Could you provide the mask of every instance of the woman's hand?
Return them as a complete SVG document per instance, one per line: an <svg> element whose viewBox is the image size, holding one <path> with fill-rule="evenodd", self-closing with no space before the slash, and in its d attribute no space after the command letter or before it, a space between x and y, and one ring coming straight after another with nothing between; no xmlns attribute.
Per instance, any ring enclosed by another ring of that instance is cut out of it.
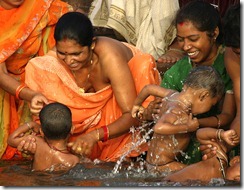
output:
<svg viewBox="0 0 244 190"><path fill-rule="evenodd" d="M30 110L32 114L37 115L38 115L41 110L43 107L45 105L49 103L47 98L42 94L39 93L37 94L32 98L30 106Z"/></svg>
<svg viewBox="0 0 244 190"><path fill-rule="evenodd" d="M216 146L214 145L216 142L215 143L213 139L212 142L213 140L213 144L204 145L203 144L199 146L200 152L201 150L203 157L202 155L202 160L206 160L211 158L215 156L216 155L217 147L218 145L216 144Z"/></svg>
<svg viewBox="0 0 244 190"><path fill-rule="evenodd" d="M26 137L24 141L23 139L17 147L17 149L21 152L25 153L26 154L34 154L36 150L36 143L35 138L31 135L30 134L27 138Z"/></svg>
<svg viewBox="0 0 244 190"><path fill-rule="evenodd" d="M160 118L161 108L163 107L163 103L162 98L156 97L154 101L150 102L147 108L145 108L143 112L142 119L143 120L147 121L158 120L159 116Z"/></svg>
<svg viewBox="0 0 244 190"><path fill-rule="evenodd" d="M173 48L165 52L165 54L161 55L162 56L158 58L157 63L157 67L160 73L164 73L165 72L179 60L184 57L185 53L183 51L176 49Z"/></svg>
<svg viewBox="0 0 244 190"><path fill-rule="evenodd" d="M192 116L194 115L191 113L190 113L188 117L188 122L187 123L188 129L187 130L188 132L192 132L196 131L199 127L199 123L197 118Z"/></svg>
<svg viewBox="0 0 244 190"><path fill-rule="evenodd" d="M97 137L96 130L94 130L89 133L79 136L75 141L71 142L68 143L67 146L70 147L73 152L77 154L82 155L89 156L91 153L94 146L98 141L99 139Z"/></svg>

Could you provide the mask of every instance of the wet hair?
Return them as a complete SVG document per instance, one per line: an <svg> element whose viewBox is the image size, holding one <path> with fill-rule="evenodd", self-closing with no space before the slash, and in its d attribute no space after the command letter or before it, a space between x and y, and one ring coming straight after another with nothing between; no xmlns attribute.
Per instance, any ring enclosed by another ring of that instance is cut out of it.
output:
<svg viewBox="0 0 244 190"><path fill-rule="evenodd" d="M211 66L198 66L191 70L187 78L185 79L184 84L186 87L190 87L194 89L205 89L209 91L210 95L212 98L217 96L222 97L224 93L225 89L225 85L219 73Z"/></svg>
<svg viewBox="0 0 244 190"><path fill-rule="evenodd" d="M56 140L63 139L67 138L71 130L72 124L72 115L70 109L66 106L60 103L55 102L57 103L51 103L45 106L41 111L39 115L40 119L41 127L44 134L47 139Z"/></svg>
<svg viewBox="0 0 244 190"><path fill-rule="evenodd" d="M66 39L74 40L79 44L82 46L86 46L90 47L94 36L92 23L91 22L89 18L85 15L79 12L69 12L61 16L56 25L54 35L56 42Z"/></svg>
<svg viewBox="0 0 244 190"><path fill-rule="evenodd" d="M226 46L236 48L240 48L240 4L235 4L237 5L232 5L227 11L224 17L223 21L224 37L224 41Z"/></svg>
<svg viewBox="0 0 244 190"><path fill-rule="evenodd" d="M203 32L207 32L208 36L212 38L214 34L214 31L218 26L219 30L219 34L217 38L216 37L216 41L219 45L223 43L223 34L222 30L221 19L219 11L213 6L210 3L199 0L195 0L189 2L180 9L178 10L175 21L176 25L187 21L192 22L192 23L199 31Z"/></svg>

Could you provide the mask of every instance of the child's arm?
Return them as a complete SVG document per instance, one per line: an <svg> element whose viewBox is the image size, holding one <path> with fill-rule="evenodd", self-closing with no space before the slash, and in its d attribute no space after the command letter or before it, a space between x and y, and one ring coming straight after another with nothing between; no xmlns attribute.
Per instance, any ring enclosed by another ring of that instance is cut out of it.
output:
<svg viewBox="0 0 244 190"><path fill-rule="evenodd" d="M177 115L170 113L169 113L161 116L161 117L155 125L154 128L154 132L158 134L167 135L172 135L176 134L185 133L196 131L199 127L199 124L197 118L191 116L193 115L191 113L188 117L188 118L187 122L184 124L173 124L178 120Z"/></svg>
<svg viewBox="0 0 244 190"><path fill-rule="evenodd" d="M234 146L238 144L239 142L239 138L235 130L229 130L225 131L222 129L206 128L202 128L198 130L196 135L198 140L201 144L211 144L213 138L216 141L220 141L218 142L224 141L228 144Z"/></svg>
<svg viewBox="0 0 244 190"><path fill-rule="evenodd" d="M137 97L134 103L134 105L132 109L132 116L134 119L137 115L137 112L143 112L144 110L145 109L141 106L144 101L151 95L153 96L162 97L162 98L167 96L168 94L172 92L172 90L160 87L161 86L155 85L149 84L151 85L146 85L140 92Z"/></svg>
<svg viewBox="0 0 244 190"><path fill-rule="evenodd" d="M8 138L8 144L11 146L16 148L22 140L26 138L26 135L25 134L29 131L33 132L33 129L35 133L37 133L37 129L41 126L35 122L29 122L27 123L26 123L20 126L11 134L10 135Z"/></svg>

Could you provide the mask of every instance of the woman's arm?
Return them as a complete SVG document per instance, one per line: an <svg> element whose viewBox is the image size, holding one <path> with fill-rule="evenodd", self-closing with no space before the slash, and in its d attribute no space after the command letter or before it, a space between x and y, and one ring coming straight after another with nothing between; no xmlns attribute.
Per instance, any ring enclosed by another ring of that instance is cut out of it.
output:
<svg viewBox="0 0 244 190"><path fill-rule="evenodd" d="M235 104L234 95L232 94L226 93L224 99L224 101L221 113L218 115L216 116L219 118L214 117L214 116L198 119L201 128L205 127L220 128L228 129L230 124L233 120L235 116L236 112L236 108ZM219 125L220 123L220 127Z"/></svg>
<svg viewBox="0 0 244 190"><path fill-rule="evenodd" d="M11 76L8 73L5 62L1 63L0 64L0 87L7 92L13 95L14 96L16 96L16 90L17 92L19 88L21 84L21 83ZM38 93L34 91L27 87L24 88L23 87L21 91L19 91L18 98L20 98L26 100L30 102L33 97Z"/></svg>
<svg viewBox="0 0 244 190"><path fill-rule="evenodd" d="M241 88L240 79L240 72L241 74L240 65L240 58L237 54L232 51L232 48L228 47L226 47L224 59L225 66L228 73L231 79L233 84L233 88L236 106L237 110L235 119L234 120L231 124L230 128L235 130L239 136L240 138L240 112L241 108L240 95L240 86Z"/></svg>

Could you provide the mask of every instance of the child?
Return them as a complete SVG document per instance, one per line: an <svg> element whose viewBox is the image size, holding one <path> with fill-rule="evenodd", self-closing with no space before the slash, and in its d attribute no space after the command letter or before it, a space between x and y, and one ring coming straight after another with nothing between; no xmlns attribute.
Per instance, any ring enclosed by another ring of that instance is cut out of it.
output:
<svg viewBox="0 0 244 190"><path fill-rule="evenodd" d="M74 166L79 162L79 158L68 151L66 146L69 135L72 125L72 117L70 109L66 106L60 103L50 103L43 108L40 113L40 119L41 127L34 122L30 122L23 125L18 128L9 136L8 140L8 144L13 147L17 147L20 142L29 136L23 135L30 130L37 132L38 127L40 130L40 136L36 136L32 134L30 134L35 140L37 145L33 163L33 170L59 170L68 169Z"/></svg>
<svg viewBox="0 0 244 190"><path fill-rule="evenodd" d="M161 111L162 114L153 128L154 132L153 136L150 142L146 160L148 164L148 170L164 171L168 170L173 171L181 169L186 166L176 160L180 153L186 149L190 140L190 132L195 132L199 126L198 119L192 116L195 115L207 112L214 105L220 100L224 92L224 83L216 71L210 66L200 66L193 69L185 80L183 90L180 92L176 92L164 98L164 105ZM158 86L149 85L144 87L136 99L132 112L132 117L136 117L139 114L143 113L144 108L140 106L144 100L150 95L163 97L168 90Z"/></svg>
<svg viewBox="0 0 244 190"><path fill-rule="evenodd" d="M197 137L198 141L202 144L211 144L211 141L215 140L218 144L216 156L213 157L188 166L181 170L166 177L165 180L173 181L177 182L181 182L189 180L199 180L203 182L209 182L213 178L221 178L238 181L238 178L240 181L240 171L240 167L238 167L238 163L240 163L240 160L238 160L238 157L234 157L230 163L230 167L228 167L228 159L226 153L226 149L223 143L227 143L229 145L234 146L239 143L239 137L236 131L232 129L225 131L223 129L207 128L202 128L197 131Z"/></svg>

